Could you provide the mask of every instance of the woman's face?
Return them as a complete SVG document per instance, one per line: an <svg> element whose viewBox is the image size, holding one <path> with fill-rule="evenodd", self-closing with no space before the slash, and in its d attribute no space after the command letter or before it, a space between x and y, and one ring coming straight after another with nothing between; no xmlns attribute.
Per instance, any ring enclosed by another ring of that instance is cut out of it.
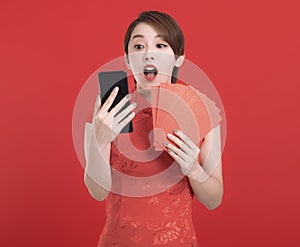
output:
<svg viewBox="0 0 300 247"><path fill-rule="evenodd" d="M170 45L166 42L165 42L158 32L149 25L145 23L139 23L135 28L132 33L128 46L128 56L127 65L132 71L137 82L137 87L141 89L148 89L152 86L157 86L162 82L169 83L171 82L172 72L174 66L180 66Z"/></svg>

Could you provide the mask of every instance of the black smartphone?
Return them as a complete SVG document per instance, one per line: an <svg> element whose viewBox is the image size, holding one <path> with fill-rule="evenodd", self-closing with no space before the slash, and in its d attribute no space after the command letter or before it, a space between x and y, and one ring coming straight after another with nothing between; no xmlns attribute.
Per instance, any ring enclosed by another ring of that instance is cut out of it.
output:
<svg viewBox="0 0 300 247"><path fill-rule="evenodd" d="M127 74L126 71L120 71L122 70L118 71L110 71L98 72L98 76L100 93L101 100L101 104L102 106L111 93L113 89L117 86L119 87L119 90L117 95L113 103L109 109L108 112L114 107L129 93L128 86ZM122 130L121 133L129 133L133 131L132 122L131 120ZM129 101L122 107L121 111L125 108L130 105Z"/></svg>

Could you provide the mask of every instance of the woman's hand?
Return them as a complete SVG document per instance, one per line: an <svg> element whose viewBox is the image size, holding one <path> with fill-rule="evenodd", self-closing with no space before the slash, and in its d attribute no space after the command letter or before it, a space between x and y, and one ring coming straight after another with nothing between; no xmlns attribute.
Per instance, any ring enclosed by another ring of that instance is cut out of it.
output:
<svg viewBox="0 0 300 247"><path fill-rule="evenodd" d="M178 130L174 130L175 135L169 134L168 132L167 136L171 141L175 143L178 147L168 142L165 142L164 145L167 148L168 152L181 167L181 169L182 173L188 176L193 173L194 169L198 166L198 158L200 151L199 147L196 146L183 132Z"/></svg>
<svg viewBox="0 0 300 247"><path fill-rule="evenodd" d="M111 143L117 136L121 131L133 118L135 114L134 112L130 112L137 106L135 102L132 103L124 109L125 110L120 111L123 106L130 100L130 94L126 95L109 113L108 111L116 97L119 89L120 88L116 87L105 102L101 108L101 102L98 94L94 109L93 120L94 131L97 141L98 147L103 147Z"/></svg>

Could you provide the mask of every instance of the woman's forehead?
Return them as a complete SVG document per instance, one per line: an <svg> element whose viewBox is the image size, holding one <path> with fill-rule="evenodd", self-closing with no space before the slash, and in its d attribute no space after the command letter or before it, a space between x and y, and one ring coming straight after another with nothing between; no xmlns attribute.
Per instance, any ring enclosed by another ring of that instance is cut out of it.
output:
<svg viewBox="0 0 300 247"><path fill-rule="evenodd" d="M135 37L140 37L141 39L141 36L146 36L162 37L163 35L152 26L146 23L142 23L144 22L140 23L134 28L134 29L132 33L131 38L132 40Z"/></svg>

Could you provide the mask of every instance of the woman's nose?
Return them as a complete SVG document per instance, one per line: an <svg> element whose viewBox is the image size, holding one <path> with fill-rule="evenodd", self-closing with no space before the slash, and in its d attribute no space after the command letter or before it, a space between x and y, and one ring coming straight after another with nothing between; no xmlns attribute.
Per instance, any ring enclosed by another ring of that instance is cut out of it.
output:
<svg viewBox="0 0 300 247"><path fill-rule="evenodd" d="M152 52L146 51L148 52L145 52L144 56L144 60L147 61L153 61L154 59L154 53Z"/></svg>

